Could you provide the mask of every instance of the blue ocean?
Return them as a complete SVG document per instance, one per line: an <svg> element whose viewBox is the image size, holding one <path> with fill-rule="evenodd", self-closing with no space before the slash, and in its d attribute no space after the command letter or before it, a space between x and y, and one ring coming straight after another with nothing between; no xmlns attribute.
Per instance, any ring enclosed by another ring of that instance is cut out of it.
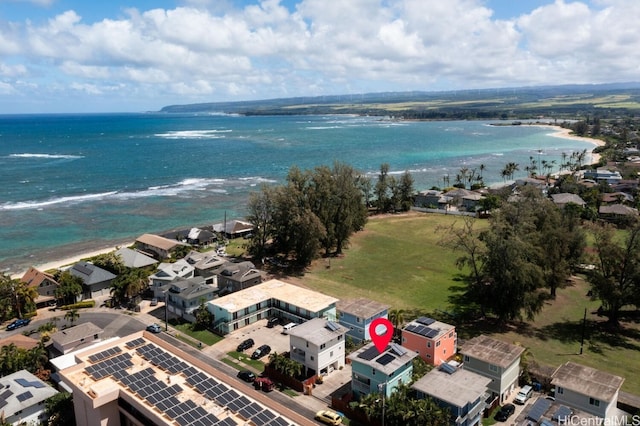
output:
<svg viewBox="0 0 640 426"><path fill-rule="evenodd" d="M587 142L551 137L549 128L529 126L492 126L480 121L442 122L397 121L376 117L346 116L278 116L254 117L223 115L145 114L45 115L0 115L0 271L11 273L74 254L131 241L141 234L222 222L223 218L239 218L245 216L248 193L259 190L261 185L281 183L292 165L307 169L339 161L348 163L375 179L381 164L388 163L393 174L411 171L417 190L443 185L443 176L450 175L451 184L461 167L478 168L483 164L485 183L502 182L500 172L508 161L520 164L520 175L525 176L524 167L532 156L560 163L562 154L594 147Z"/></svg>

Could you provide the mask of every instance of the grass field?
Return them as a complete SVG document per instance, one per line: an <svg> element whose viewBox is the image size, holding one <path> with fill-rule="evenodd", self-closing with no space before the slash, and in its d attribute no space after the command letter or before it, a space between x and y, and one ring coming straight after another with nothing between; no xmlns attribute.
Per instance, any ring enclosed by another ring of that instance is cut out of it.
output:
<svg viewBox="0 0 640 426"><path fill-rule="evenodd" d="M342 258L320 259L304 276L293 280L307 287L342 299L361 296L387 303L394 309L420 310L425 312L446 311L451 309L449 301L453 288L461 286L457 278L461 272L454 266L457 254L438 245L442 235L438 230L462 219L443 215L410 214L371 219L364 230L352 238L351 245ZM534 321L497 328L493 323L480 321L470 324L457 324L459 337L463 340L483 332L513 343L517 342L530 349L532 360L555 367L567 361L572 361L607 371L625 377L623 390L640 395L640 325L635 321L626 322L621 333L610 333L603 324L605 320L595 314L600 303L587 298L588 284L579 277L567 287L559 290L556 300L549 302ZM583 354L579 356L585 307L587 314ZM479 226L486 226L486 222L479 222Z"/></svg>

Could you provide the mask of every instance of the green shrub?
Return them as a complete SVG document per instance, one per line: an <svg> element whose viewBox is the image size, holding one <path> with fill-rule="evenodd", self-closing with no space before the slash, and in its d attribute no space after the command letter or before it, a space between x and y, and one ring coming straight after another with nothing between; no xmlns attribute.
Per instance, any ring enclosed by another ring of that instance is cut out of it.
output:
<svg viewBox="0 0 640 426"><path fill-rule="evenodd" d="M91 308L95 307L95 301L93 300L85 300L87 301L83 301L72 304L66 305L65 305L59 308L62 310L69 310L76 309Z"/></svg>

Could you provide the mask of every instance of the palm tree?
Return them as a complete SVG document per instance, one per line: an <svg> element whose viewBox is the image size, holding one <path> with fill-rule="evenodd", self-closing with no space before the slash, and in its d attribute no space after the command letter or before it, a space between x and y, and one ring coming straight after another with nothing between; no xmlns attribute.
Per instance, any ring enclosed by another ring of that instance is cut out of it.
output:
<svg viewBox="0 0 640 426"><path fill-rule="evenodd" d="M388 317L394 328L394 337L399 336L401 332L400 328L404 325L405 319L404 315L405 311L402 309L393 309L389 311Z"/></svg>
<svg viewBox="0 0 640 426"><path fill-rule="evenodd" d="M80 315L77 309L72 309L68 311L67 311L64 316L65 320L68 320L72 326L74 322L78 319Z"/></svg>
<svg viewBox="0 0 640 426"><path fill-rule="evenodd" d="M39 295L36 289L19 280L13 280L12 284L13 284L15 299L15 309L20 319L24 313L36 311L35 301Z"/></svg>

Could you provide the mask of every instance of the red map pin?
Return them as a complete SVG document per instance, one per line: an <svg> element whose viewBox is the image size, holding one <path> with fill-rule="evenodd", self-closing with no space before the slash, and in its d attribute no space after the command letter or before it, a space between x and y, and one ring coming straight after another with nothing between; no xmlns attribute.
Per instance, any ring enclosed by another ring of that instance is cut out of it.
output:
<svg viewBox="0 0 640 426"><path fill-rule="evenodd" d="M381 354L385 350L392 338L394 333L394 328L392 323L388 319L384 318L377 318L370 324L369 328L369 332L371 339L378 350ZM380 335L381 328L384 328L384 331Z"/></svg>

